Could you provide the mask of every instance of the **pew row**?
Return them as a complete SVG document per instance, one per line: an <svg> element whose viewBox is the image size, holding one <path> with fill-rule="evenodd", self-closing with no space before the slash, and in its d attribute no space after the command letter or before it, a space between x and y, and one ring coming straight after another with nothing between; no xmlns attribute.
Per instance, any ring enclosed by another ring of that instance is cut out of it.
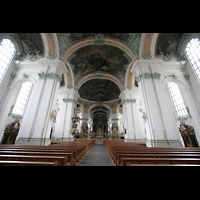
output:
<svg viewBox="0 0 200 200"><path fill-rule="evenodd" d="M63 141L55 143L57 144L52 144L48 146L30 145L9 145L1 144L0 147L0 162L0 166L20 166L32 166L30 165L37 166L76 166L80 161L86 154L93 145L95 142L95 140L90 140L86 141ZM22 163L25 162L27 163Z"/></svg>
<svg viewBox="0 0 200 200"><path fill-rule="evenodd" d="M186 147L188 148L182 147L179 148L175 147L146 147L136 142L131 142L125 143L127 142L110 141L104 140L104 143L109 155L113 162L115 166L143 166L166 165L174 165L195 165L200 166L200 148L196 147Z"/></svg>

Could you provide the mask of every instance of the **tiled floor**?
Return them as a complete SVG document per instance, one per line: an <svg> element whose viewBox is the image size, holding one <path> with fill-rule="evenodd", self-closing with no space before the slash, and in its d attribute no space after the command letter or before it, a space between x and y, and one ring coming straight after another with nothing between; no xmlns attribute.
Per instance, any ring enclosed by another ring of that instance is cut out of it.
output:
<svg viewBox="0 0 200 200"><path fill-rule="evenodd" d="M111 160L103 143L104 142L96 142L79 164L78 166L114 166Z"/></svg>

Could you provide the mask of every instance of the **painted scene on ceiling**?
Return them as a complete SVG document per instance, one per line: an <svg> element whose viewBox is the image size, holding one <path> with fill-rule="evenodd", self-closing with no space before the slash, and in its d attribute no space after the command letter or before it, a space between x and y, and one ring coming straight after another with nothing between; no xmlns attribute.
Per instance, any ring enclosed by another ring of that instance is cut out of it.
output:
<svg viewBox="0 0 200 200"><path fill-rule="evenodd" d="M82 48L73 53L75 54L73 57L70 61L73 70L75 75L75 80L76 84L82 77L90 73L95 72L104 72L109 73L115 76L120 80L123 85L124 81L125 75L127 64L128 66L128 59L123 55L125 54L123 51L116 47L106 45L102 46L89 45Z"/></svg>
<svg viewBox="0 0 200 200"><path fill-rule="evenodd" d="M109 80L103 79L92 79L83 84L79 89L79 91L78 91L81 98L92 101L99 101L97 102L108 101L118 99L120 94L120 90L118 86L113 82Z"/></svg>

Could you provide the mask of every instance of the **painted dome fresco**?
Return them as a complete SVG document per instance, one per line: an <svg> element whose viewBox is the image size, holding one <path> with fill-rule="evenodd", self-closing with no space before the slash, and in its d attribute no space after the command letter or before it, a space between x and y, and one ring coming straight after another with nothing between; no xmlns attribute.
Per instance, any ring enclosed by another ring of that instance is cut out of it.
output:
<svg viewBox="0 0 200 200"><path fill-rule="evenodd" d="M98 102L114 100L118 99L118 98L120 94L120 90L118 86L113 82L109 80L103 79L93 79L86 82L80 87L79 91L78 91L81 98L91 101L98 101Z"/></svg>
<svg viewBox="0 0 200 200"><path fill-rule="evenodd" d="M104 72L109 73L117 77L121 82L123 85L126 71L126 68L128 64L128 60L125 56L125 53L120 49L116 47L106 45L102 46L88 45L90 46L86 46L79 49L75 52L73 57L70 61L70 63L74 72L75 78L75 84L84 76L90 73L97 72Z"/></svg>

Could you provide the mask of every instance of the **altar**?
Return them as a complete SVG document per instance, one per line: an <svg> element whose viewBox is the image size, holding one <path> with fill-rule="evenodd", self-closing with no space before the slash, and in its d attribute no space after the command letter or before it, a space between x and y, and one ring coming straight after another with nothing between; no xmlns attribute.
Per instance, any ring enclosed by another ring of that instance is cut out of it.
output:
<svg viewBox="0 0 200 200"><path fill-rule="evenodd" d="M96 139L98 139L102 140L103 138L103 136L97 136Z"/></svg>

